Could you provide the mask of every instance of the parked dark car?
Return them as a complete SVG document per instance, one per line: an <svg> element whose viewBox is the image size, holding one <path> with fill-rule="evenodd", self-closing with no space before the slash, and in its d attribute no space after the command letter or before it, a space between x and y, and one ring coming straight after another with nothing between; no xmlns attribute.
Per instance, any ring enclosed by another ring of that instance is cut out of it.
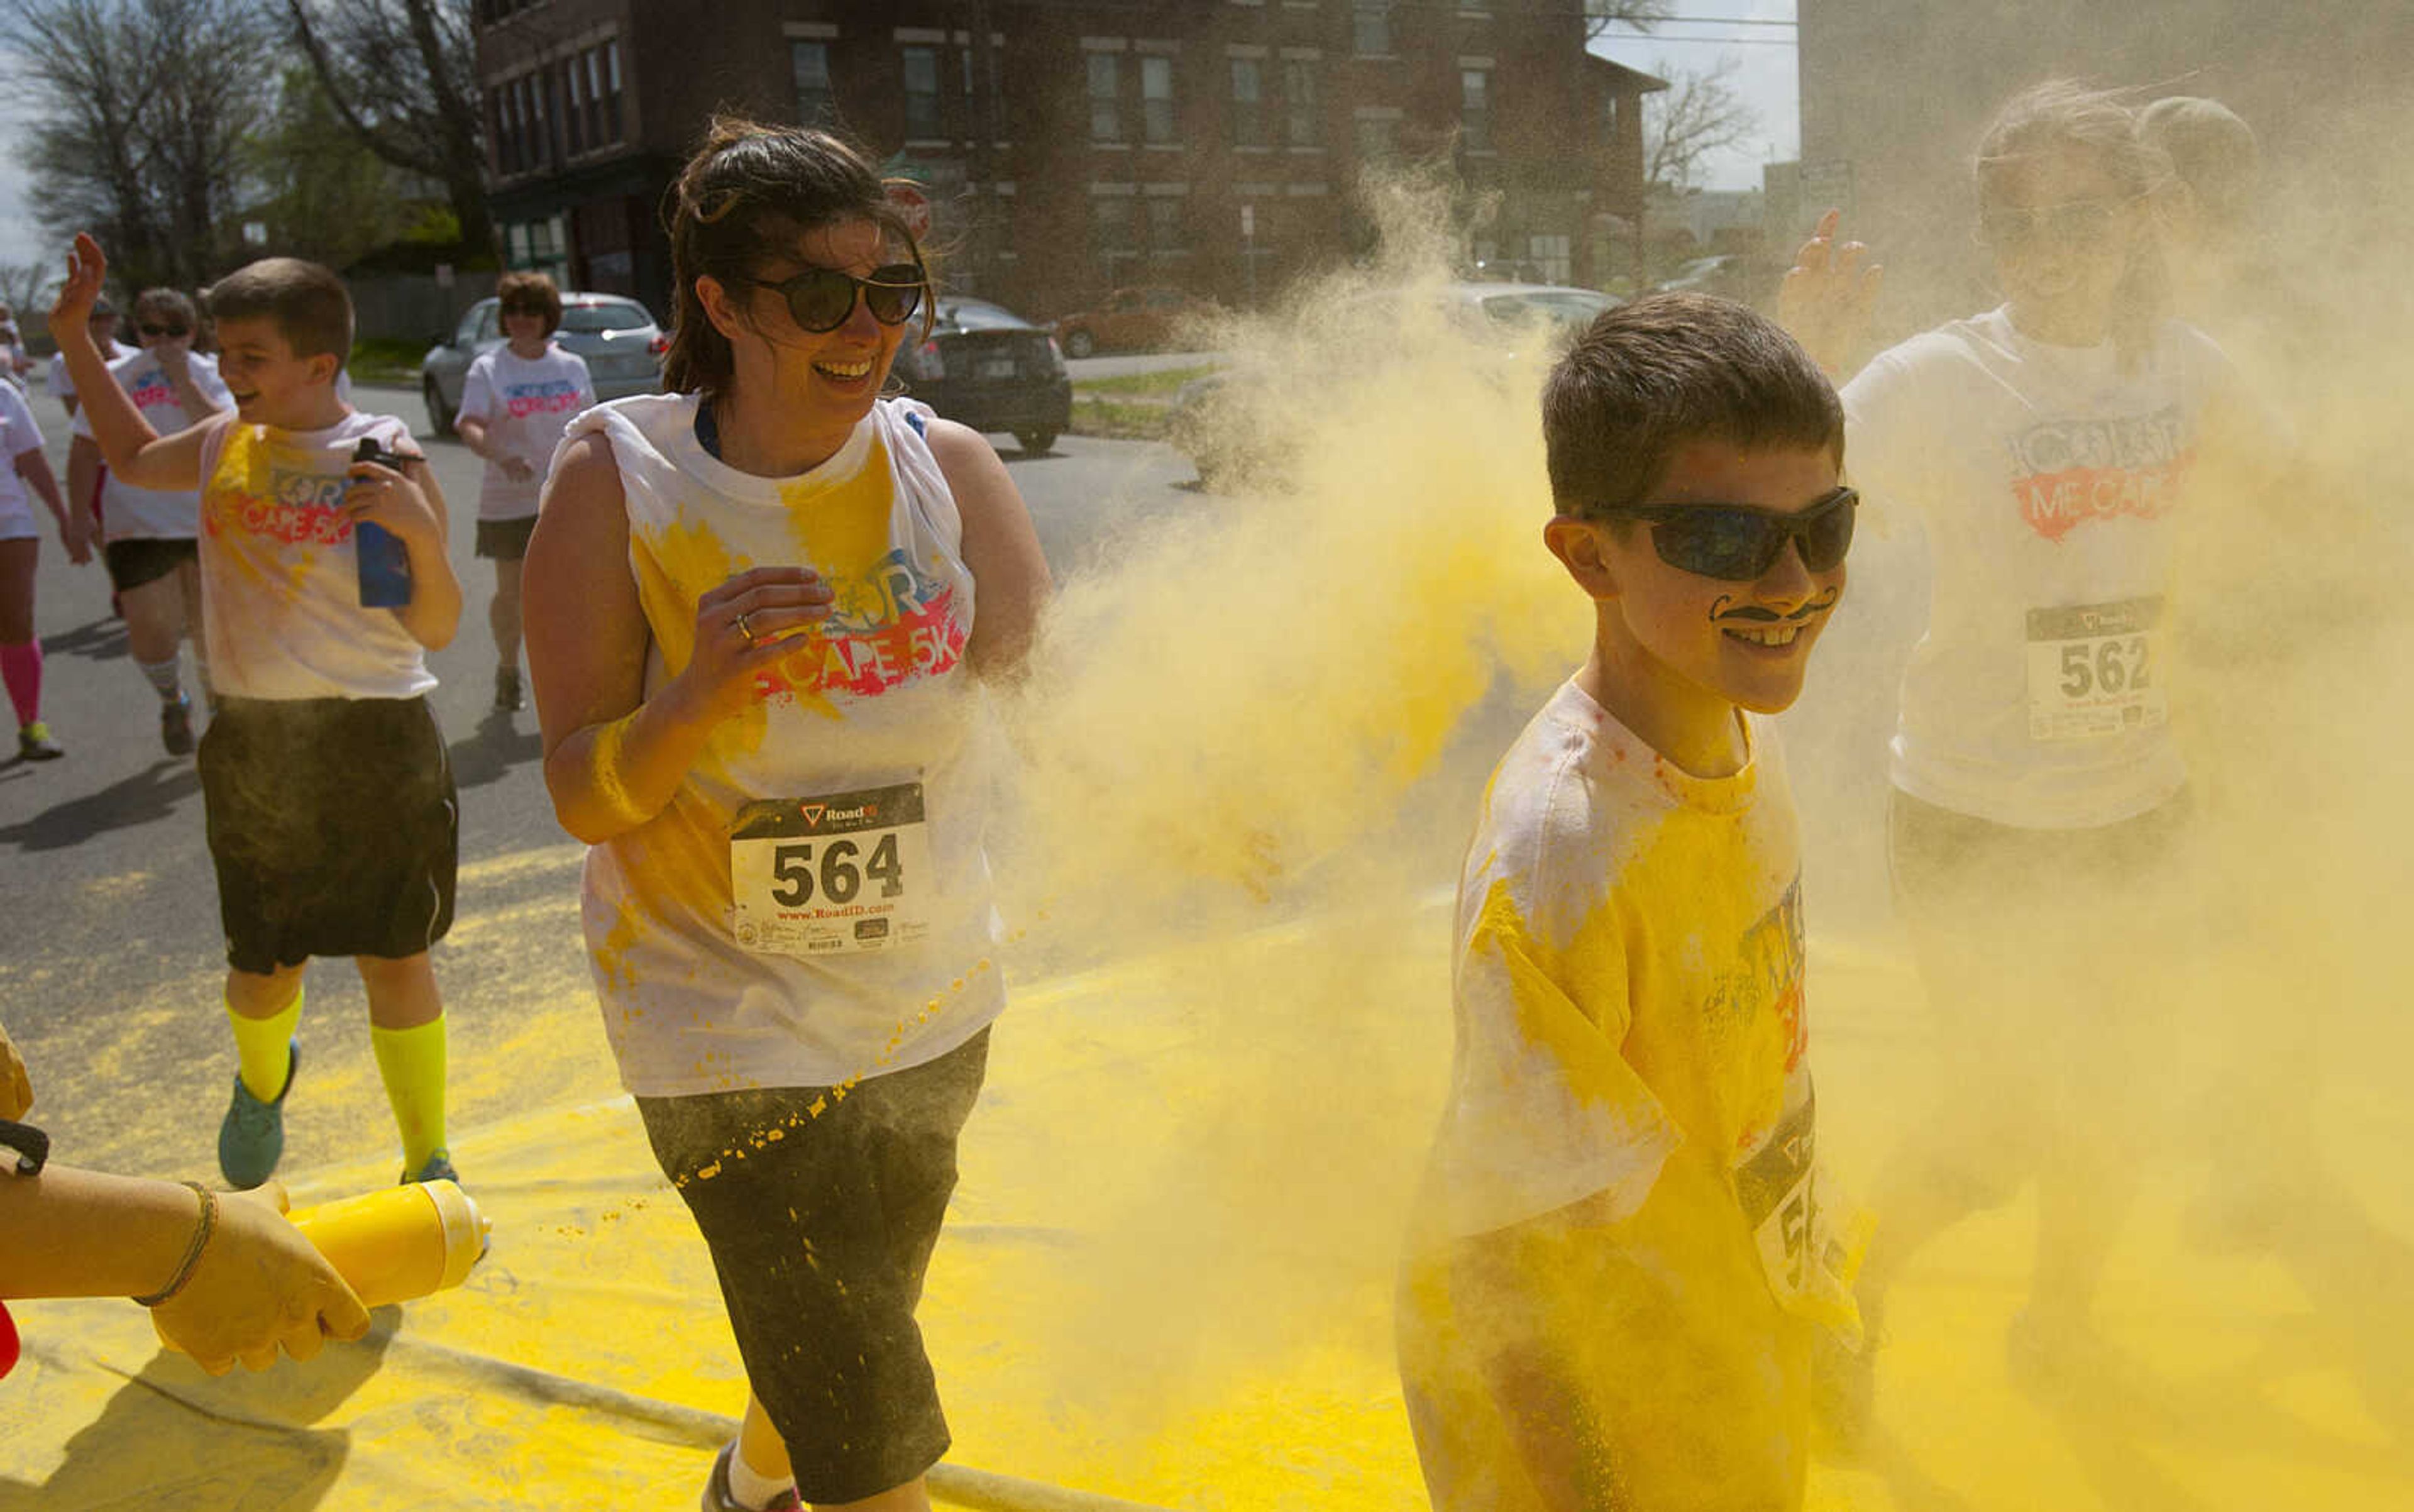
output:
<svg viewBox="0 0 2414 1512"><path fill-rule="evenodd" d="M1117 290L1098 307L1064 316L1052 327L1064 352L1073 358L1085 358L1098 352L1161 350L1173 339L1185 322L1215 315L1218 307L1172 287L1152 287Z"/></svg>
<svg viewBox="0 0 2414 1512"><path fill-rule="evenodd" d="M928 404L943 417L984 432L1011 432L1025 452L1044 453L1070 424L1072 388L1061 352L1048 332L1000 306L977 299L943 297L937 301L931 335L917 342L911 335L899 351L892 370L909 396Z"/></svg>
<svg viewBox="0 0 2414 1512"><path fill-rule="evenodd" d="M668 338L644 305L621 295L564 291L562 322L552 339L586 361L599 401L659 391ZM477 354L503 344L497 299L489 296L469 307L452 335L436 338L422 362L422 388L431 424L439 435L452 435L469 367Z"/></svg>

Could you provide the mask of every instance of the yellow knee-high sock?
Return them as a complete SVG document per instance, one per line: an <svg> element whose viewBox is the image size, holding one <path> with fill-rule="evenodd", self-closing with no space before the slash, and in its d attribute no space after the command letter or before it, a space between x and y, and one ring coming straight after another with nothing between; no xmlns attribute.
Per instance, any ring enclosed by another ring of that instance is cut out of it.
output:
<svg viewBox="0 0 2414 1512"><path fill-rule="evenodd" d="M287 1008L268 1018L253 1019L235 1012L230 1004L229 1014L237 1046L241 1079L254 1097L264 1102L273 1102L285 1091L291 1067L291 1048L304 1003L303 990L299 985Z"/></svg>
<svg viewBox="0 0 2414 1512"><path fill-rule="evenodd" d="M445 1144L445 1106L447 1043L445 1021L441 1015L425 1025L402 1030L372 1025L373 1048L402 1141L406 1172L416 1172Z"/></svg>

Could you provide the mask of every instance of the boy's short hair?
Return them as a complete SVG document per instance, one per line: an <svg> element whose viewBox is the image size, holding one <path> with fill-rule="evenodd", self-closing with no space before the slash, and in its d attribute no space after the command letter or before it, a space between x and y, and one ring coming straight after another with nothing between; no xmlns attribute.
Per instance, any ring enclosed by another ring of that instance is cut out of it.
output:
<svg viewBox="0 0 2414 1512"><path fill-rule="evenodd" d="M562 304L559 289L548 274L533 271L506 272L498 279L499 314L524 312L540 314L544 320L544 333L549 337L559 328L562 318Z"/></svg>
<svg viewBox="0 0 2414 1512"><path fill-rule="evenodd" d="M213 322L267 319L297 356L333 355L340 367L349 360L353 339L354 316L347 287L334 272L315 262L277 256L255 261L223 278L204 292L204 300Z"/></svg>
<svg viewBox="0 0 2414 1512"><path fill-rule="evenodd" d="M1843 413L1834 390L1813 361L1781 328L1739 302L1698 293L1674 292L1644 296L1606 311L1590 323L1557 363L1543 389L1542 412L1547 465L1555 506L1560 513L1586 518L1648 500L1681 446L1695 441L1720 441L1743 449L1825 449L1842 465Z"/></svg>

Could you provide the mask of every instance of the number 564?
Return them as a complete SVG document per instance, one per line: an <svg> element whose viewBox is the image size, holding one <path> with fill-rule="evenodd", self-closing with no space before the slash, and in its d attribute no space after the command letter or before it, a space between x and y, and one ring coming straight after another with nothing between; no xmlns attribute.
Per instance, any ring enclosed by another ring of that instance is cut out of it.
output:
<svg viewBox="0 0 2414 1512"><path fill-rule="evenodd" d="M861 848L852 840L832 840L823 846L817 870L813 843L780 844L773 853L771 899L784 906L799 906L813 900L818 880L820 893L830 903L843 905L856 899L866 877L881 884L883 899L897 897L904 886L895 833L882 836L868 861L856 864Z"/></svg>

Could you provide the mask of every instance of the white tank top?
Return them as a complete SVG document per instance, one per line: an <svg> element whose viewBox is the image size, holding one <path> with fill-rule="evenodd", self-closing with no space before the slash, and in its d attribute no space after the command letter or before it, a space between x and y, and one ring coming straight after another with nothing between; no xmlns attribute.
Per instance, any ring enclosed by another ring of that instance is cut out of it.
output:
<svg viewBox="0 0 2414 1512"><path fill-rule="evenodd" d="M759 564L809 564L837 591L835 614L762 681L748 713L717 726L671 803L649 821L588 852L582 920L605 1025L625 1087L638 1096L678 1096L750 1087L833 1085L928 1062L963 1043L1004 1009L984 832L997 771L994 717L963 657L974 622L975 582L961 557L961 518L922 428L931 411L909 401L881 401L834 457L800 477L764 479L727 468L696 441L694 396L636 396L589 410L571 424L563 444L592 432L607 438L627 500L631 566L652 637L645 686L650 696L691 658L698 597L731 576Z"/></svg>
<svg viewBox="0 0 2414 1512"><path fill-rule="evenodd" d="M390 451L412 451L408 425L396 418L352 412L335 426L314 431L290 431L242 422L230 413L203 438L200 551L204 628L214 687L224 696L273 700L412 697L437 686L420 646L391 609L360 605L353 524L340 510L346 478L357 442L370 436Z"/></svg>

